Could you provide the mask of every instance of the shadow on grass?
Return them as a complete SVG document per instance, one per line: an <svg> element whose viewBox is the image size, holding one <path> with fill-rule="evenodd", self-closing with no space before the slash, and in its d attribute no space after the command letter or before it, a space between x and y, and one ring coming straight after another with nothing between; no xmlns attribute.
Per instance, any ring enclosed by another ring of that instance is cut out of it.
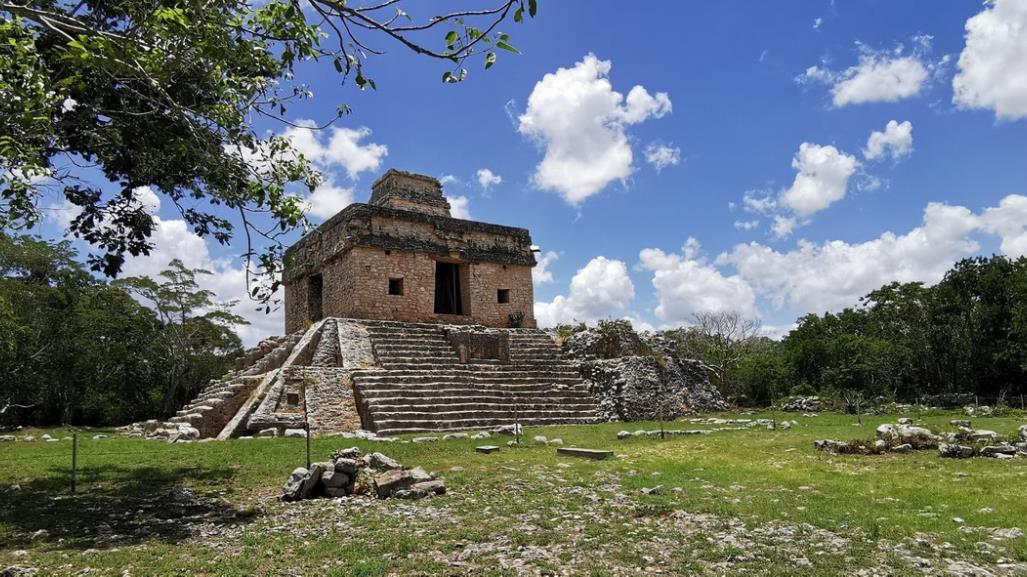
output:
<svg viewBox="0 0 1027 577"><path fill-rule="evenodd" d="M0 548L27 548L45 543L58 544L63 548L104 548L155 540L173 543L187 538L202 530L246 524L256 516L256 509L239 509L224 499L196 494L181 487L196 486L223 486L230 483L234 474L232 470L195 467L129 467L107 465L82 469L79 473L80 491L71 495L67 471L54 468L47 477L21 484L19 488L0 489Z"/></svg>

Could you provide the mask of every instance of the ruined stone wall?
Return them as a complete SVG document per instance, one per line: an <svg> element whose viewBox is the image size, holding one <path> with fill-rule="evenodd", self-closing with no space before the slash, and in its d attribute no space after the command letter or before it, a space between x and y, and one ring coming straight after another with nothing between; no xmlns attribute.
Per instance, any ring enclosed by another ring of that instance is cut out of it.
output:
<svg viewBox="0 0 1027 577"><path fill-rule="evenodd" d="M498 327L508 326L510 315L519 312L524 313L522 327L535 327L533 304L534 300L530 266L492 263L464 263L461 271L464 315L440 315L434 313L436 260L429 255L397 250L386 251L373 248L355 247L329 263L322 271L323 284L322 309L326 317L399 320L409 322L427 322L474 323ZM305 320L306 306L294 304L286 307L286 319L288 330L297 330ZM402 295L388 295L390 279L402 279ZM297 293L296 299L306 299L302 281L289 286ZM498 303L500 289L507 291L508 302Z"/></svg>
<svg viewBox="0 0 1027 577"><path fill-rule="evenodd" d="M285 328L287 333L296 332L302 330L306 327L311 315L308 309L308 303L306 298L308 287L308 277L302 277L284 285L284 298Z"/></svg>
<svg viewBox="0 0 1027 577"><path fill-rule="evenodd" d="M508 327L510 315L519 312L523 313L522 328L535 328L533 286L530 266L492 263L478 263L470 266L471 308L472 316L477 323L494 327ZM498 292L501 288L508 291L509 303L498 303Z"/></svg>

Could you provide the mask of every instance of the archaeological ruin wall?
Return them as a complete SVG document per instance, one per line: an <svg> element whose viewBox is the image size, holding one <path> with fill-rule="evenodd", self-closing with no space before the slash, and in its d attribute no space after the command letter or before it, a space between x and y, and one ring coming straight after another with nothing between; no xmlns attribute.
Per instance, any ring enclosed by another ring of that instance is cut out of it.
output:
<svg viewBox="0 0 1027 577"><path fill-rule="evenodd" d="M525 229L452 218L440 184L433 178L391 170L374 184L370 204L352 204L295 244L286 252L285 293L286 332L295 332L325 317L473 324L495 327L535 327L531 270L535 264L530 235Z"/></svg>

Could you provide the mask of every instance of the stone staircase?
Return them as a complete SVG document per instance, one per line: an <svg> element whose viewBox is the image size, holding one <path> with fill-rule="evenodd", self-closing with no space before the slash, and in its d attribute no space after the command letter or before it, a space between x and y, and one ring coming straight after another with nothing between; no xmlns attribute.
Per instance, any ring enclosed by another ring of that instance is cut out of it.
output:
<svg viewBox="0 0 1027 577"><path fill-rule="evenodd" d="M536 329L494 329L489 332L505 336L509 343L509 359L473 359L462 363L443 326L382 321L365 321L380 370L353 371L353 386L364 426L381 434L390 434L484 428L514 423L515 417L525 426L588 423L597 420L596 404L574 365L562 359L556 346L546 334Z"/></svg>
<svg viewBox="0 0 1027 577"><path fill-rule="evenodd" d="M201 391L197 397L178 411L168 422L177 424L188 424L199 430L201 438L216 437L246 402L264 377L263 373L278 367L282 364L302 335L287 335L272 349L252 360L251 364L231 373L221 380L213 380Z"/></svg>
<svg viewBox="0 0 1027 577"><path fill-rule="evenodd" d="M235 414L260 380L261 376L239 376L227 381L213 381L192 401L180 410L169 421L173 423L188 424L199 430L202 438L216 436Z"/></svg>

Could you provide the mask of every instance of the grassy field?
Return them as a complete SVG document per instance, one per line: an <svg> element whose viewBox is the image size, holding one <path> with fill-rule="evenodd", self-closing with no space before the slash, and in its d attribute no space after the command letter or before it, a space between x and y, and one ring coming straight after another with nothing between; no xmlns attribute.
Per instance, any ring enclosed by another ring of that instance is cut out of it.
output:
<svg viewBox="0 0 1027 577"><path fill-rule="evenodd" d="M438 473L446 480L449 494L417 502L352 499L283 503L275 499L290 470L305 463L303 439L268 439L170 445L162 442L118 438L92 439L96 431L80 432L78 494L69 494L70 441L0 443L0 570L9 565L38 568L40 575L358 575L1027 575L1027 459L941 460L935 450L905 455L837 456L813 450L814 438L871 438L877 423L894 422L897 416L867 418L857 427L852 416L826 414L814 417L787 416L800 422L793 430L727 430L703 436L616 439L617 431L656 427L645 423L529 429L526 436L561 437L566 445L614 449L617 458L598 462L556 456L554 448L529 444L488 456L472 452L475 441L456 440L429 444L355 442L341 438L313 439L314 460L325 459L331 450L356 445ZM975 425L1012 436L1027 417L974 418ZM907 415L944 432L952 415ZM64 436L68 431L21 431L25 433ZM713 428L679 422L674 428Z"/></svg>

